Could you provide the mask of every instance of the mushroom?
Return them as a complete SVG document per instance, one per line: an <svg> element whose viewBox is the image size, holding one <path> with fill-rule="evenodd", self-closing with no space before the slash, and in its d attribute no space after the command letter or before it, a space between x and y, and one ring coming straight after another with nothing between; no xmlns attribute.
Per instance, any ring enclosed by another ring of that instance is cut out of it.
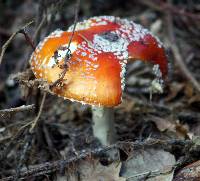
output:
<svg viewBox="0 0 200 181"><path fill-rule="evenodd" d="M42 78L51 84L60 78L63 71L62 67L65 57L68 56L67 65L67 70L63 79L52 89L53 93L70 100L92 105L93 121L93 128L94 136L98 138L103 145L108 145L113 143L116 139L115 135L115 130L113 122L114 116L112 107L119 105L122 99L122 94L125 84L125 75L127 60L141 60L153 63L157 78L153 82L153 91L162 91L162 87L163 79L166 77L168 69L168 63L162 43L147 30L132 21L112 16L101 16L97 17L93 17L82 22L77 23L75 32L68 51L68 45L73 29L72 25L67 31L57 30L52 33L42 41L41 41L32 55L30 61L31 66L36 78ZM70 55L65 54L70 51Z"/></svg>

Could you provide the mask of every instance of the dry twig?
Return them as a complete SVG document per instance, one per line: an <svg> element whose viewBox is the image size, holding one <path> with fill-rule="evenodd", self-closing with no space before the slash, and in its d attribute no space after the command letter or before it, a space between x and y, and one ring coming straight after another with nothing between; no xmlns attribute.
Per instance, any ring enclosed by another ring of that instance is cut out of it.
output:
<svg viewBox="0 0 200 181"><path fill-rule="evenodd" d="M23 33L24 34L26 39L29 40L30 40L25 32L25 29L34 22L32 21L28 23L17 31L10 36L10 37L5 43L2 47L1 51L0 60L0 65L1 65L3 57L7 48L11 42L15 37L18 33ZM31 45L31 42L30 43Z"/></svg>
<svg viewBox="0 0 200 181"><path fill-rule="evenodd" d="M183 61L183 57L182 57L179 49L177 45L176 44L172 44L171 46L173 54L175 58L177 64L180 69L183 73L183 74L192 84L197 91L200 92L200 85L199 83L192 74L186 66L184 62Z"/></svg>
<svg viewBox="0 0 200 181"><path fill-rule="evenodd" d="M7 109L0 110L0 118L7 117L9 115L14 114L18 112L31 111L35 108L35 105L33 104L31 105L25 105L18 107Z"/></svg>
<svg viewBox="0 0 200 181"><path fill-rule="evenodd" d="M36 117L33 121L33 122L29 131L30 131L31 134L34 130L34 128L35 128L40 117L44 106L45 98L46 100L46 94L48 93L44 92L40 106L39 111Z"/></svg>
<svg viewBox="0 0 200 181"><path fill-rule="evenodd" d="M67 62L68 60L71 56L70 45L72 41L76 27L76 26L78 19L79 8L80 4L80 0L77 0L75 8L75 11L74 24L71 36L70 35L70 39L68 43L67 51L65 56L63 68L63 72L61 74L60 78L53 83L51 83L53 84L49 87L52 88L58 84L62 81L67 71Z"/></svg>
<svg viewBox="0 0 200 181"><path fill-rule="evenodd" d="M46 15L44 15L40 23L37 27L33 36L33 40L37 40L38 35L39 35L42 28L46 21Z"/></svg>
<svg viewBox="0 0 200 181"><path fill-rule="evenodd" d="M200 92L200 85L198 81L195 78L190 71L186 66L181 55L179 48L176 44L176 39L174 34L173 25L173 18L170 12L165 13L167 14L168 31L169 41L171 46L172 52L174 56L176 62L179 68L182 72L183 74L187 79L187 80L191 82L195 89L199 92ZM170 5L170 0L169 3Z"/></svg>
<svg viewBox="0 0 200 181"><path fill-rule="evenodd" d="M71 158L67 160L60 160L49 162L47 162L40 164L32 166L29 166L29 169L23 168L19 173L19 179L25 179L43 175L55 172L67 167L70 163L73 163L85 158L93 156L93 157L98 156L102 154L112 150L112 149L116 149L127 150L128 147L129 149L128 150L135 151L133 150L143 149L146 147L158 146L163 147L167 147L168 149L173 146L183 147L181 148L190 147L194 144L194 140L168 140L168 141L156 139L150 139L143 142L119 142L113 145L106 147L97 148L93 150L91 150L87 152L83 152L78 155ZM16 174L12 176L5 178L4 178L0 181L8 181L12 180L16 178Z"/></svg>

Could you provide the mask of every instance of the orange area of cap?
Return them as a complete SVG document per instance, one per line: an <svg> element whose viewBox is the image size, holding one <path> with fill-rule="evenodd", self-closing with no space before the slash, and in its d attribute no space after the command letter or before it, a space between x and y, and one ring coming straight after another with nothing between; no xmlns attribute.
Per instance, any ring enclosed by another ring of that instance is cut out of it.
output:
<svg viewBox="0 0 200 181"><path fill-rule="evenodd" d="M74 34L70 47L71 56L67 60L67 70L63 80L51 90L58 95L68 99L94 105L100 105L110 107L120 104L124 85L124 78L126 59L137 59L146 61L154 64L158 64L160 68L163 77L167 76L168 67L164 49L158 40L145 29L140 26L130 21L118 18L107 16L95 17L77 24L77 28ZM30 60L31 66L36 78L42 78L48 82L53 83L60 78L63 68L61 68L68 51L69 40L72 34L72 27L70 27L68 31L55 31L42 41L37 47Z"/></svg>
<svg viewBox="0 0 200 181"><path fill-rule="evenodd" d="M73 52L72 56L68 62L68 66L67 71L63 80L61 84L54 87L52 91L56 94L71 100L74 100L85 103L95 105L114 106L120 104L122 91L121 88L121 77L120 79L121 66L117 58L111 53L104 53L98 54L95 59L89 58L90 52L81 49L77 47L77 49ZM32 56L31 61L31 66L36 78L42 78L46 80L50 83L55 82L59 77L63 70L57 65L52 65L50 62L52 57L57 49L65 44L67 44L69 40L69 35L64 31L60 37L54 37L46 39L45 42L40 50L36 50ZM75 35L73 39L72 44L78 44L81 38L81 37ZM63 59L59 64L63 64Z"/></svg>
<svg viewBox="0 0 200 181"><path fill-rule="evenodd" d="M87 57L82 58L82 62L77 62L75 55L69 62L69 67L66 73L65 77L64 86L54 88L54 92L61 96L65 97L69 99L78 101L89 104L96 105L112 106L117 105L121 102L121 92L122 94L121 85L121 80L120 75L121 67L117 59L110 53L101 54L95 62L88 64Z"/></svg>
<svg viewBox="0 0 200 181"><path fill-rule="evenodd" d="M153 63L154 64L158 64L162 73L162 76L165 77L167 76L168 70L168 63L164 48L158 45L155 38L148 34L142 39L140 39L140 41L131 42L128 47L128 50L130 59L137 60L141 60Z"/></svg>

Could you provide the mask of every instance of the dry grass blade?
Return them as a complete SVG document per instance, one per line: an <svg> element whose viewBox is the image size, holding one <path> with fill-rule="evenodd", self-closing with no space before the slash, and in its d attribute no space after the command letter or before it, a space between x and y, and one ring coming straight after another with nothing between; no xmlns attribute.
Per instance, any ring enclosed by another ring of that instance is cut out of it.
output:
<svg viewBox="0 0 200 181"><path fill-rule="evenodd" d="M31 134L34 130L34 128L35 128L40 117L44 106L45 98L46 100L46 94L48 93L44 92L40 106L39 111L36 117L33 121L33 122L29 131L30 131Z"/></svg>
<svg viewBox="0 0 200 181"><path fill-rule="evenodd" d="M60 78L53 83L52 84L50 87L52 88L58 84L62 81L67 71L67 62L69 58L70 56L71 58L71 53L69 47L70 49L70 45L72 41L76 27L76 26L78 19L79 8L80 4L80 0L77 0L75 8L75 11L74 24L72 32L68 45L67 50L67 54L66 52L63 68L64 69L63 72L61 74Z"/></svg>

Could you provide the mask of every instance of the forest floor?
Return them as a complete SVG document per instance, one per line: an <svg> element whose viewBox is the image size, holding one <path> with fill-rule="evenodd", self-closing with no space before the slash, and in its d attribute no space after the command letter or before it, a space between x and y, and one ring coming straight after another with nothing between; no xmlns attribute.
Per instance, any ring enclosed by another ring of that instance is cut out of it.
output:
<svg viewBox="0 0 200 181"><path fill-rule="evenodd" d="M152 68L143 62L128 63L126 77L126 86L123 96L123 103L115 108L115 124L118 140L115 144L108 147L102 147L94 137L92 131L92 121L91 106L69 101L51 94L47 94L42 110L40 110L42 99L44 92L31 82L35 79L30 69L29 60L32 50L22 34L17 34L9 44L0 62L0 180L16 180L20 179L43 180L116 180L164 180L168 181L193 180L200 180L200 71L200 3L196 0L191 1L185 0L125 0L92 0L81 1L79 13L79 21L93 16L104 15L111 15L126 18L142 25L147 28L163 42L167 50L169 61L169 77L166 83L163 94L155 94L150 101L148 87L153 77ZM55 29L66 29L74 22L74 15L75 1L63 1L47 0L43 1L23 0L12 1L8 0L0 2L0 48L4 45L11 35L30 21L35 21L25 29L36 44ZM106 153L114 149L119 150L119 156L114 160L108 162ZM41 113L34 131L30 132L31 124L38 114Z"/></svg>

